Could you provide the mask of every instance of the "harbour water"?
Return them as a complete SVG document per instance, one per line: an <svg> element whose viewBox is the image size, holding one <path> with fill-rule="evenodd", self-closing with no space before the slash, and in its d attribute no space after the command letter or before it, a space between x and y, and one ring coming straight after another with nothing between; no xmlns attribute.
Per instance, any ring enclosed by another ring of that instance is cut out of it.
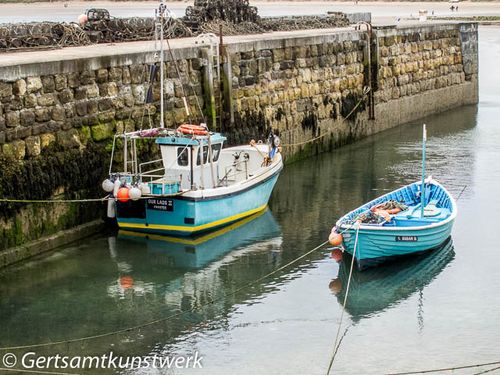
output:
<svg viewBox="0 0 500 375"><path fill-rule="evenodd" d="M146 238L112 233L88 239L44 257L0 272L0 347L68 340L110 332L117 333L87 340L34 349L39 354L101 355L111 350L122 355L178 355L199 352L203 357L203 369L191 369L191 373L216 374L324 374L332 351L345 293L346 267L335 262L325 247L266 279L261 278L323 242L339 215L370 199L420 177L421 122L395 128L332 152L286 166L278 182L267 212L193 242L158 237ZM409 260L384 268L355 274L343 324L348 329L332 369L339 374L382 373L419 370L500 360L497 344L500 331L498 322L500 277L498 271L500 234L498 227L500 168L500 100L497 62L500 57L500 27L480 27L480 104L461 108L423 119L428 127L428 171L458 198L459 214L453 231L453 242L439 252ZM132 373L155 373L150 368ZM31 349L13 350L18 355ZM470 369L456 374L474 373ZM145 326L127 331L123 328Z"/></svg>

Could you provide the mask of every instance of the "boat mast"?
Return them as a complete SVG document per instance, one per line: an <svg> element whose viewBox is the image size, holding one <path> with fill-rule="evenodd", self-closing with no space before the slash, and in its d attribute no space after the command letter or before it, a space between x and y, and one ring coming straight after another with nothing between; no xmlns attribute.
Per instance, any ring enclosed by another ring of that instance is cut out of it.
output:
<svg viewBox="0 0 500 375"><path fill-rule="evenodd" d="M426 163L426 141L427 139L426 126L427 125L423 124L423 132L422 153L422 174L421 195L421 218L425 217L424 216L425 202L425 179L426 169L425 171Z"/></svg>
<svg viewBox="0 0 500 375"><path fill-rule="evenodd" d="M166 7L162 0L161 0L158 11L159 15L160 31L160 128L164 128L164 19Z"/></svg>

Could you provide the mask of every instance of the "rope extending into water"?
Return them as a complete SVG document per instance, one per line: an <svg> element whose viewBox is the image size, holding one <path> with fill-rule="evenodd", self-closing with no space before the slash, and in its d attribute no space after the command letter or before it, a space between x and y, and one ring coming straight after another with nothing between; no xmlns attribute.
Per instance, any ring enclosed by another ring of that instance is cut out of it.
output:
<svg viewBox="0 0 500 375"><path fill-rule="evenodd" d="M397 372L387 373L384 375L409 375L442 372L453 371L457 370L474 368L479 367L483 367L493 365L499 365L500 361L496 361L494 362L482 363L469 365L449 367L445 368L430 369L424 370L413 371L403 372ZM500 367L495 368L491 369L481 372L475 374L477 375L481 374L495 370L500 369Z"/></svg>
<svg viewBox="0 0 500 375"><path fill-rule="evenodd" d="M290 144L283 144L282 147L290 147L299 146L313 142L322 138L332 133L334 131L332 130L328 130L328 131L318 136L308 140L296 143ZM364 100L366 96L370 91L370 88L366 87L363 91L363 95L361 98L353 108L347 115L346 117L341 120L345 120L344 121L348 119L355 111ZM291 131L286 131L281 134L286 133L290 132Z"/></svg>
<svg viewBox="0 0 500 375"><path fill-rule="evenodd" d="M148 322L135 326L88 336L64 340L43 343L23 345L7 347L0 347L0 351L45 347L63 344L67 344L92 340L116 335L133 331L173 319L187 313L193 312L198 308L203 308L216 302L216 300L212 299L210 301L188 310L182 311ZM282 266L257 279L245 284L224 296L226 297L234 295L250 287L271 276L276 274L303 259L324 246L329 242L325 241L312 249Z"/></svg>
<svg viewBox="0 0 500 375"><path fill-rule="evenodd" d="M335 359L337 353L341 343L347 332L348 328L345 331L342 337L340 339L340 333L344 314L350 287L351 280L354 266L356 251L358 246L358 242L360 225L359 222L356 231L355 241L354 246L350 268L348 280L345 294L339 323L336 335L334 346L334 350L331 358L329 364L326 375L329 375Z"/></svg>

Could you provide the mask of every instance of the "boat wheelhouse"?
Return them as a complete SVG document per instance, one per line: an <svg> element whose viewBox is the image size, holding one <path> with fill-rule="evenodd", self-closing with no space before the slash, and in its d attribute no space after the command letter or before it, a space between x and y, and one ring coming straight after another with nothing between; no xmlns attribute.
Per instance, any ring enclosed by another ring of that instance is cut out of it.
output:
<svg viewBox="0 0 500 375"><path fill-rule="evenodd" d="M143 232L188 236L215 229L264 210L283 165L282 159L277 146L277 137L272 136L272 143L252 142L248 145L223 148L225 138L219 133L207 132L198 135L182 133L181 128L176 130L159 128L115 135L114 150L119 139L123 145L123 172L113 172L113 161L110 166L110 178L103 183L103 188L111 193L115 199L109 201L108 216L116 216L117 222L121 229L133 230ZM153 141L160 148L161 158L141 163L138 159L137 144L148 140Z"/></svg>

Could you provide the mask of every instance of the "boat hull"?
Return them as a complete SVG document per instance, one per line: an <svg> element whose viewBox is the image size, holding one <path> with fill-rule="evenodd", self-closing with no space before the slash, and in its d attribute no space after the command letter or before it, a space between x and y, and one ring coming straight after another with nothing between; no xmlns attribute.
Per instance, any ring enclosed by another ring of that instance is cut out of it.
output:
<svg viewBox="0 0 500 375"><path fill-rule="evenodd" d="M154 197L134 202L130 201L125 203L117 202L117 221L119 228L139 232L171 235L178 236L191 236L217 229L262 211L266 208L270 196L278 178L281 168L273 174L262 181L238 191L218 196L212 196L205 198L192 198L184 196L160 197Z"/></svg>

